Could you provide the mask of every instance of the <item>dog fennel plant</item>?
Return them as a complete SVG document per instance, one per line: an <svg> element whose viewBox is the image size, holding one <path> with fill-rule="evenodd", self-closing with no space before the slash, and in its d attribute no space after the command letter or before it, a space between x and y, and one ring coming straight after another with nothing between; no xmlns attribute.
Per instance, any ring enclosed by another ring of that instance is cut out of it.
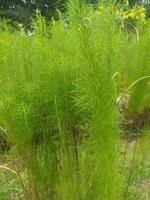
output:
<svg viewBox="0 0 150 200"><path fill-rule="evenodd" d="M25 199L32 200L60 199L65 200L112 200L121 199L121 189L122 185L120 176L118 170L118 128L116 124L117 118L117 114L114 107L114 103L117 96L116 89L116 85L112 78L119 65L120 59L117 59L119 52L122 37L114 22L114 18L112 12L112 6L108 7L103 13L99 13L81 3L69 1L68 6L68 20L67 25L63 22L67 19L62 17L59 21L53 21L49 26L40 15L34 25L34 36L28 37L22 30L21 34L12 33L8 30L0 32L0 81L1 86L0 91L0 120L3 125L8 130L10 139L14 144L16 154L23 156L23 166L27 169L28 179L28 183L24 185L23 191Z"/></svg>

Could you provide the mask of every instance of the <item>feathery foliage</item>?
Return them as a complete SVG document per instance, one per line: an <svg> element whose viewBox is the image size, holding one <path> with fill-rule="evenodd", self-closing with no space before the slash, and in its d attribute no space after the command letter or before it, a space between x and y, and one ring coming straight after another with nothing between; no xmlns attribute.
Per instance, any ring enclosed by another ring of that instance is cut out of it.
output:
<svg viewBox="0 0 150 200"><path fill-rule="evenodd" d="M118 145L119 133L117 123L117 113L115 107L118 85L113 77L116 71L121 71L125 62L123 55L127 40L122 30L117 26L113 12L113 5L108 6L103 12L95 10L91 7L85 5L79 1L70 1L68 4L68 13L64 16L60 16L60 21L53 21L49 26L41 16L37 16L37 20L34 24L34 35L28 37L22 29L20 33L11 33L5 24L3 29L0 33L0 82L1 86L0 91L0 121L4 127L8 130L10 139L14 144L14 152L19 155L23 155L23 166L27 169L28 183L22 184L25 199L40 200L50 199L75 200L112 200L121 199L122 185L122 181L119 172L119 163L118 158L119 154ZM143 36L143 40L138 45L140 49L136 51L139 57L140 50L142 49L143 55L138 62L142 66L143 59L145 59L144 51L148 52L147 38ZM146 62L147 71L143 72L143 68L137 72L136 77L143 76L148 72L148 56ZM133 70L136 70L136 59L133 66ZM17 170L17 166L14 162L15 169Z"/></svg>

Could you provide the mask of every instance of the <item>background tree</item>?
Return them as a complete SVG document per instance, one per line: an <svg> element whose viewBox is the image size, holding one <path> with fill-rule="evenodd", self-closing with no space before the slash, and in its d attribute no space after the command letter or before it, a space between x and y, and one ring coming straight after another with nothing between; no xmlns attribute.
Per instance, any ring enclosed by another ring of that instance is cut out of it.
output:
<svg viewBox="0 0 150 200"><path fill-rule="evenodd" d="M36 10L38 9L41 13L41 14L47 18L51 18L54 14L57 8L58 9L63 10L65 6L65 0L25 0L0 0L0 17L9 19L13 21L16 21L25 25L27 25L29 21L30 17L34 15Z"/></svg>

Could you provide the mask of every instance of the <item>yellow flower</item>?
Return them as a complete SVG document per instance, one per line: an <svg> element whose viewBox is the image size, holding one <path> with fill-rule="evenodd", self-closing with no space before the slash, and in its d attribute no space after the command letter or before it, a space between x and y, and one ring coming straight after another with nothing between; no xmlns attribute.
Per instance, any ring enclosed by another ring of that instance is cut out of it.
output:
<svg viewBox="0 0 150 200"><path fill-rule="evenodd" d="M144 19L145 17L145 13L141 13L140 16L141 19Z"/></svg>
<svg viewBox="0 0 150 200"><path fill-rule="evenodd" d="M122 12L122 17L123 19L127 19L128 17L128 15L124 12L123 14Z"/></svg>
<svg viewBox="0 0 150 200"><path fill-rule="evenodd" d="M140 9L138 9L142 12L145 12L145 8L144 7L140 7Z"/></svg>
<svg viewBox="0 0 150 200"><path fill-rule="evenodd" d="M129 13L128 16L131 18L135 18L135 11L134 13L133 11Z"/></svg>

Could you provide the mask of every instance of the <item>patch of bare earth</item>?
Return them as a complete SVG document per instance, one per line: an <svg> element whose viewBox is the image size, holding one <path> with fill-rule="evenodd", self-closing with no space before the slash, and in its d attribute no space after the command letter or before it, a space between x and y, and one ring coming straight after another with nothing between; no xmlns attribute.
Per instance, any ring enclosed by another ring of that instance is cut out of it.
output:
<svg viewBox="0 0 150 200"><path fill-rule="evenodd" d="M140 189L142 193L142 197L141 200L150 200L150 179L148 179L143 181L142 181L139 186Z"/></svg>

